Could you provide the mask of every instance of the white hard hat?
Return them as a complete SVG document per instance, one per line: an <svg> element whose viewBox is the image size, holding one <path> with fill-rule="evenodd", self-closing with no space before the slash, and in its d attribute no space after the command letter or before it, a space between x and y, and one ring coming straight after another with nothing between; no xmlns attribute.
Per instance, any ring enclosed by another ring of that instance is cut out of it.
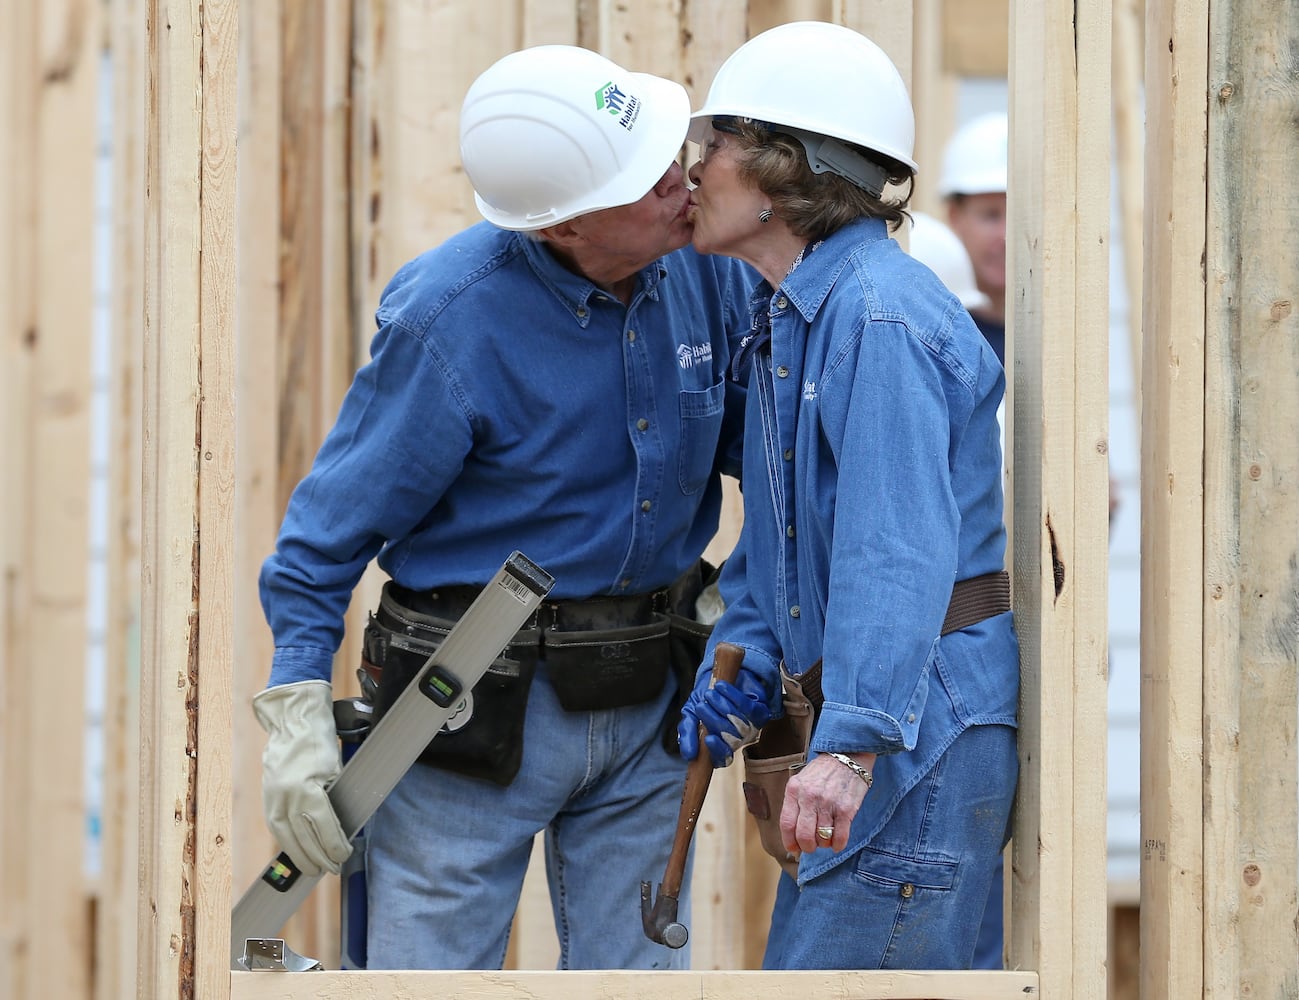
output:
<svg viewBox="0 0 1299 1000"><path fill-rule="evenodd" d="M921 212L912 212L913 226L910 236L910 252L913 257L926 265L961 302L968 309L979 309L989 305L989 298L978 289L971 259L960 237L940 220Z"/></svg>
<svg viewBox="0 0 1299 1000"><path fill-rule="evenodd" d="M487 220L507 230L538 230L592 211L634 203L652 189L680 152L689 120L689 96L679 84L651 75L630 72L595 52L575 46L547 45L520 50L497 61L477 78L463 99L460 121L460 160L475 191L477 207Z"/></svg>
<svg viewBox="0 0 1299 1000"><path fill-rule="evenodd" d="M1001 111L978 116L960 128L949 141L945 150L941 177L939 183L939 194L943 197L960 194L1003 193L1007 191L1007 166L1008 122L1007 115Z"/></svg>
<svg viewBox="0 0 1299 1000"><path fill-rule="evenodd" d="M805 143L813 169L839 171L832 161L817 167L816 154L800 131L834 139L880 153L916 171L913 155L915 131L913 110L904 81L892 61L881 48L865 36L845 26L815 21L800 21L780 25L763 32L743 44L719 67L703 107L693 115L689 137L698 142L713 116L734 116L784 127Z"/></svg>

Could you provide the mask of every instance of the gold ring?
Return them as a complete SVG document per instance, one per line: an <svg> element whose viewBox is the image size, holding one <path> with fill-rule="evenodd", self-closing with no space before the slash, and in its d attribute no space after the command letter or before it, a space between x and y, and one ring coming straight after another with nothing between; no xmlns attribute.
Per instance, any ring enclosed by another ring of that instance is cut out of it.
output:
<svg viewBox="0 0 1299 1000"><path fill-rule="evenodd" d="M834 826L818 826L816 829L816 834L818 839L829 841L833 838L834 832Z"/></svg>

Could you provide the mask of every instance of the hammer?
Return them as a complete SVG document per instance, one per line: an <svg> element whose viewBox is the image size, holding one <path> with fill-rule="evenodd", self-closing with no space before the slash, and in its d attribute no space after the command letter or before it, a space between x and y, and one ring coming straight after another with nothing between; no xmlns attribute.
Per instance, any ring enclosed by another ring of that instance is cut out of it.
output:
<svg viewBox="0 0 1299 1000"><path fill-rule="evenodd" d="M640 886L642 923L645 934L651 940L674 949L683 948L688 938L688 929L677 920L678 902L689 846L714 769L711 759L704 745L705 730L701 723L699 751L695 759L689 762L673 845L657 898L651 904L651 882L642 880ZM743 659L743 648L720 642L716 647L712 673L713 681L723 680L734 684Z"/></svg>

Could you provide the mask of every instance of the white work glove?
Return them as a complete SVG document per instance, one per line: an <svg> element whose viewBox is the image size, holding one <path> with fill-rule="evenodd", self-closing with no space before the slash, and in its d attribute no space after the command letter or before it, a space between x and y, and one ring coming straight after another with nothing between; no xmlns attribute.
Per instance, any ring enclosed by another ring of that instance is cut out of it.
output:
<svg viewBox="0 0 1299 1000"><path fill-rule="evenodd" d="M252 698L257 720L270 736L263 755L263 806L267 825L281 848L304 874L311 876L337 872L353 851L325 791L341 771L341 755L333 713L331 684L321 679L270 687Z"/></svg>

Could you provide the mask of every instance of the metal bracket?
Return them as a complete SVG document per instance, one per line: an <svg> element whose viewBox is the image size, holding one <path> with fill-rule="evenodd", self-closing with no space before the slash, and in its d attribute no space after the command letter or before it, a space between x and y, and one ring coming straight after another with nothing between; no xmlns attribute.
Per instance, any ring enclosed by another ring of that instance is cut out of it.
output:
<svg viewBox="0 0 1299 1000"><path fill-rule="evenodd" d="M280 938L247 938L244 944L244 953L238 960L238 965L246 971L302 972L307 971L323 971L324 965L317 960L297 954Z"/></svg>

